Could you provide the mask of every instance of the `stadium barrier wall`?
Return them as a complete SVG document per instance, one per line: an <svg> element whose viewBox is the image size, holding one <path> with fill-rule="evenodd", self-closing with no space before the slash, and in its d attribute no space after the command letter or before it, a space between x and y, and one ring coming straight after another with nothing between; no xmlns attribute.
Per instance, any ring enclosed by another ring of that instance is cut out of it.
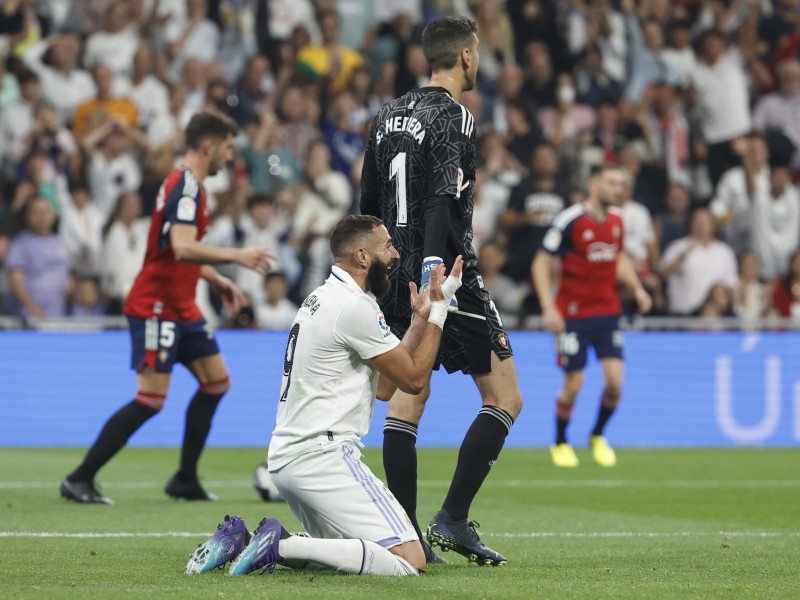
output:
<svg viewBox="0 0 800 600"><path fill-rule="evenodd" d="M742 445L793 446L800 442L800 333L626 332L626 374L621 407L606 430L614 445L632 447L730 446ZM124 330L70 333L0 331L0 446L88 446L110 414L135 395L135 378L129 368L129 336ZM273 427L287 335L281 332L221 331L217 335L232 376L233 386L220 407L208 442L213 446L267 447ZM512 332L511 336L525 406L508 439L508 446L548 446L554 429L553 404L561 382L561 371L556 367L552 338L543 332ZM434 375L432 395L421 424L418 443L423 446L457 447L480 406L480 397L469 377L441 372ZM187 371L179 366L175 371L165 409L131 439L132 446L178 446L181 442L185 406L197 387ZM579 396L569 432L575 446L584 446L596 414L603 380L598 362L591 355L584 390ZM386 405L377 401L372 427L364 442L370 446L380 446Z"/></svg>

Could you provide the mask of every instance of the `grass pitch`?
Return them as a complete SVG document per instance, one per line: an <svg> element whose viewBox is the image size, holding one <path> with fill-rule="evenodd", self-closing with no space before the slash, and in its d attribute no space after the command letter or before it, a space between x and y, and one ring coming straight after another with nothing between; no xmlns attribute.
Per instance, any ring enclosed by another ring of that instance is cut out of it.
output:
<svg viewBox="0 0 800 600"><path fill-rule="evenodd" d="M546 450L505 450L474 504L470 517L480 521L483 540L510 558L507 567L477 567L450 553L451 566L433 566L423 578L370 578L279 568L273 576L224 577L222 571L187 577L182 571L193 549L210 535L225 513L241 515L252 530L265 514L281 519L290 530L299 528L285 504L263 503L251 488L250 476L263 455L262 449L208 449L200 466L206 487L221 497L220 503L191 503L168 500L161 488L177 464L177 449L126 449L98 477L104 492L116 500L116 507L75 505L58 498L58 483L84 453L76 449L3 449L0 473L0 588L3 598L310 598L586 598L800 598L800 451L793 449L620 450L618 467L605 470L593 464L586 450L578 453L583 464L573 471L552 468ZM455 462L456 450L420 450L420 519L426 523L443 500ZM376 473L382 474L379 451L369 450L365 458Z"/></svg>

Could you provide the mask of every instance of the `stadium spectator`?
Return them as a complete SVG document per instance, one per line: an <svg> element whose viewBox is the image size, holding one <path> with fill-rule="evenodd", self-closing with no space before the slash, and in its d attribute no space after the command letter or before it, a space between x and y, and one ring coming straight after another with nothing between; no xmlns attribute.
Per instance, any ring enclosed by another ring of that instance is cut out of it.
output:
<svg viewBox="0 0 800 600"><path fill-rule="evenodd" d="M169 92L167 86L153 74L153 59L152 52L148 46L142 45L135 52L132 59L132 70L130 78L115 78L111 93L112 97L125 97L131 99L138 109L138 125L145 130L156 119L160 116L169 114Z"/></svg>
<svg viewBox="0 0 800 600"><path fill-rule="evenodd" d="M34 110L41 100L41 86L38 76L31 71L25 70L19 76L20 97L17 101L3 106L0 112L0 169L0 173L11 174L15 171L18 158L12 150L19 147L34 126Z"/></svg>
<svg viewBox="0 0 800 600"><path fill-rule="evenodd" d="M56 217L47 198L36 196L26 202L24 210L24 218L26 229L13 238L6 254L5 267L8 271L12 300L10 312L25 318L63 316L67 314L67 298L71 265L67 249L61 238L52 232Z"/></svg>
<svg viewBox="0 0 800 600"><path fill-rule="evenodd" d="M800 61L796 58L785 60L778 64L776 71L779 85L779 92L766 95L761 98L756 105L753 117L753 126L761 130L778 129L792 141L795 147L795 151L792 161L792 167L796 170L800 170L800 119L798 115L800 111Z"/></svg>
<svg viewBox="0 0 800 600"><path fill-rule="evenodd" d="M660 263L661 273L667 284L668 311L675 315L688 316L696 313L702 306L714 284L721 283L734 290L738 285L737 267L734 253L728 245L714 238L714 222L711 214L706 208L697 208L691 216L688 236L675 241L666 248Z"/></svg>
<svg viewBox="0 0 800 600"><path fill-rule="evenodd" d="M479 74L478 85L486 92L493 93L496 82L504 65L513 62L515 49L514 32L507 13L503 8L504 0L477 0L474 5L474 15L481 38L481 59L479 63Z"/></svg>
<svg viewBox="0 0 800 600"><path fill-rule="evenodd" d="M752 251L746 251L738 256L739 272L739 285L734 293L733 308L736 315L741 318L745 326L752 324L766 315L771 303L769 296L770 288L762 282L762 280L758 256Z"/></svg>
<svg viewBox="0 0 800 600"><path fill-rule="evenodd" d="M556 85L554 68L548 47L540 42L532 42L525 47L524 58L522 65L525 75L525 81L523 85L523 92L526 97L532 99L537 108L556 106Z"/></svg>
<svg viewBox="0 0 800 600"><path fill-rule="evenodd" d="M697 43L700 49L699 62L690 75L690 84L695 93L703 140L707 146L707 168L712 184L716 186L725 171L739 163L739 158L732 146L733 141L751 130L751 119L749 109L749 95L742 57L736 47L728 48L725 35L717 29L710 29L702 34Z"/></svg>
<svg viewBox="0 0 800 600"><path fill-rule="evenodd" d="M91 71L96 88L96 97L79 104L75 110L72 125L73 132L78 136L83 136L88 132L92 125L104 121L103 116L99 116L95 113L102 113L106 118L110 118L126 128L137 128L139 124L138 108L129 98L115 96L112 91L113 81L113 74L110 68L102 62L98 62L93 66Z"/></svg>
<svg viewBox="0 0 800 600"><path fill-rule="evenodd" d="M301 180L302 172L294 158L283 145L284 137L284 127L271 110L266 110L261 113L260 122L247 123L244 128L249 142L240 150L247 167L249 184L257 192L265 194L275 194L280 190L298 184Z"/></svg>
<svg viewBox="0 0 800 600"><path fill-rule="evenodd" d="M283 123L283 145L290 153L298 165L304 168L311 144L320 137L320 132L315 126L313 120L309 118L309 104L300 87L296 86L290 86L284 92L279 103L279 115Z"/></svg>
<svg viewBox="0 0 800 600"><path fill-rule="evenodd" d="M240 126L257 119L266 107L265 102L274 91L276 83L267 58L261 55L254 55L249 58L244 65L244 69L234 91L235 102L230 108L231 115Z"/></svg>
<svg viewBox="0 0 800 600"><path fill-rule="evenodd" d="M659 250L651 216L646 207L634 198L633 193L632 179L629 173L623 171L624 193L621 206L624 235L624 245L625 251L632 261L634 269L642 284L648 291L653 299L655 308L662 308L660 296L661 281L654 271L659 259ZM622 298L626 300L633 299L626 297Z"/></svg>
<svg viewBox="0 0 800 600"><path fill-rule="evenodd" d="M56 180L56 198L59 208L59 222L58 233L67 248L74 273L80 277L96 277L100 275L103 259L102 229L106 219L96 204L92 202L88 186L85 182L78 180L68 183L65 177L61 176Z"/></svg>
<svg viewBox="0 0 800 600"><path fill-rule="evenodd" d="M623 16L612 8L611 0L575 0L567 11L566 36L569 49L573 56L577 56L589 45L596 44L600 48L603 58L603 71L615 81L623 82L626 75L626 60L628 56L625 32L625 22Z"/></svg>
<svg viewBox="0 0 800 600"><path fill-rule="evenodd" d="M478 256L478 267L485 287L493 300L505 327L516 329L522 316L523 303L529 292L528 287L516 282L502 273L502 269L507 259L507 252L494 240L488 240L481 244Z"/></svg>
<svg viewBox="0 0 800 600"><path fill-rule="evenodd" d="M103 255L104 261L102 275L103 289L108 299L108 313L121 315L125 300L142 265L144 259L150 222L149 218L142 217L142 200L136 192L126 192L118 197L114 212L105 227L105 236L103 246Z"/></svg>
<svg viewBox="0 0 800 600"><path fill-rule="evenodd" d="M665 210L657 215L654 219L653 224L658 244L660 254L673 242L688 235L688 225L691 202L688 188L680 183L671 183L667 189L665 203Z"/></svg>
<svg viewBox="0 0 800 600"><path fill-rule="evenodd" d="M270 330L289 330L297 313L298 307L287 298L289 289L287 280L285 275L278 271L273 271L264 278L263 285L262 302L254 307L256 319L259 328Z"/></svg>
<svg viewBox="0 0 800 600"><path fill-rule="evenodd" d="M794 252L790 258L789 263L788 274L784 278L777 280L772 283L772 288L771 307L768 314L791 318L795 323L800 323L800 250Z"/></svg>
<svg viewBox="0 0 800 600"><path fill-rule="evenodd" d="M354 163L362 154L366 145L363 133L366 124L367 116L364 111L359 110L352 93L348 91L344 91L331 98L329 113L323 127L324 138L331 152L331 163L333 169L349 176Z"/></svg>
<svg viewBox="0 0 800 600"><path fill-rule="evenodd" d="M663 56L664 37L661 25L649 15L649 3L644 3L637 9L635 0L622 0L621 7L624 15L627 50L629 59L625 93L627 99L635 103L640 102L648 86L654 82L664 82L671 85L677 82L677 74Z"/></svg>
<svg viewBox="0 0 800 600"><path fill-rule="evenodd" d="M5 60L0 60L0 109L4 109L10 104L17 102L20 97L20 88L17 78L14 74L7 71Z"/></svg>
<svg viewBox="0 0 800 600"><path fill-rule="evenodd" d="M504 136L508 134L508 123L506 119L506 107L508 103L518 98L521 94L524 81L524 75L520 66L513 62L507 62L500 68L497 79L497 93L494 97L489 109L490 113L490 120L494 131ZM480 123L481 119L480 113L471 112Z"/></svg>
<svg viewBox="0 0 800 600"><path fill-rule="evenodd" d="M185 16L174 16L165 25L164 35L171 61L169 74L172 80L177 81L183 71L184 64L188 59L193 58L203 63L208 63L216 59L218 55L220 34L217 25L207 18L208 10L208 0L186 0L187 11Z"/></svg>
<svg viewBox="0 0 800 600"><path fill-rule="evenodd" d="M725 239L737 253L751 247L753 222L752 197L768 196L770 192L769 152L764 136L757 134L752 134L736 141L732 146L733 150L741 159L744 164L726 171L720 180L716 190L716 195L709 205L718 227L723 233Z"/></svg>
<svg viewBox="0 0 800 600"><path fill-rule="evenodd" d="M116 121L108 118L85 135L82 140L82 144L91 158L88 167L88 178L92 199L97 205L105 219L109 217L119 196L125 192L138 190L142 182L142 172L141 165L134 151L136 148L134 144L139 138L136 131L122 125Z"/></svg>
<svg viewBox="0 0 800 600"><path fill-rule="evenodd" d="M579 132L594 128L596 121L595 111L589 105L577 103L577 95L572 75L568 73L562 73L557 77L556 98L556 107L543 107L538 112L538 119L545 137L558 148L575 137Z"/></svg>
<svg viewBox="0 0 800 600"><path fill-rule="evenodd" d="M619 98L622 94L622 88L619 82L611 78L602 69L602 55L599 48L594 44L587 47L582 54L572 73L575 78L578 101L596 108L602 100L613 100Z"/></svg>
<svg viewBox="0 0 800 600"><path fill-rule="evenodd" d="M43 39L27 49L22 57L27 67L37 74L41 82L43 97L57 108L62 124L72 118L72 113L81 102L91 99L96 93L95 85L89 73L78 66L81 44L79 36L70 32Z"/></svg>
<svg viewBox="0 0 800 600"><path fill-rule="evenodd" d="M735 316L733 305L733 290L724 284L717 283L713 285L699 311L699 316L703 319L702 324L702 328L712 329L716 329L720 327L720 319L727 318Z"/></svg>
<svg viewBox="0 0 800 600"><path fill-rule="evenodd" d="M324 79L331 92L341 92L348 86L354 72L363 62L363 58L357 51L342 44L339 40L339 18L336 12L331 10L324 10L319 13L317 17L322 40L320 44L313 44L301 49L297 57L299 70L314 77Z"/></svg>
<svg viewBox="0 0 800 600"><path fill-rule="evenodd" d="M692 47L692 25L690 21L682 19L675 21L668 26L669 47L664 48L661 54L664 61L676 74L678 86L687 87L691 80L691 75L697 64L696 55Z"/></svg>
<svg viewBox="0 0 800 600"><path fill-rule="evenodd" d="M547 143L535 148L530 161L529 176L512 189L508 201L508 207L502 215L501 224L508 237L508 260L503 268L503 273L516 282L527 281L530 277L530 267L543 239L553 220L568 204L569 191L558 178L559 167L555 148Z"/></svg>
<svg viewBox="0 0 800 600"><path fill-rule="evenodd" d="M69 315L76 317L96 317L103 316L105 311L102 301L97 279L90 277L79 277L75 282L70 304Z"/></svg>
<svg viewBox="0 0 800 600"><path fill-rule="evenodd" d="M122 0L116 0L109 7L106 13L104 29L95 32L88 36L84 50L83 65L89 69L102 62L112 71L113 75L119 78L130 78L134 55L140 43L139 34L131 17L129 2Z"/></svg>

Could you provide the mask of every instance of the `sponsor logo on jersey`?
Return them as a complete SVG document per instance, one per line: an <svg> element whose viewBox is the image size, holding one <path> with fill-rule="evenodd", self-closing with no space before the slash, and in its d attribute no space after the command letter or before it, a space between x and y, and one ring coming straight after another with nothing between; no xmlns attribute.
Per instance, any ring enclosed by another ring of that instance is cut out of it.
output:
<svg viewBox="0 0 800 600"><path fill-rule="evenodd" d="M184 197L179 200L177 208L177 219L181 221L194 221L195 219L197 206L193 198L188 197Z"/></svg>
<svg viewBox="0 0 800 600"><path fill-rule="evenodd" d="M382 312L379 312L377 318L377 322L380 329L382 333L384 338L388 337L391 333L390 327L386 321L384 316Z"/></svg>
<svg viewBox="0 0 800 600"><path fill-rule="evenodd" d="M587 247L587 259L591 262L614 262L617 258L617 245L598 241L591 244Z"/></svg>

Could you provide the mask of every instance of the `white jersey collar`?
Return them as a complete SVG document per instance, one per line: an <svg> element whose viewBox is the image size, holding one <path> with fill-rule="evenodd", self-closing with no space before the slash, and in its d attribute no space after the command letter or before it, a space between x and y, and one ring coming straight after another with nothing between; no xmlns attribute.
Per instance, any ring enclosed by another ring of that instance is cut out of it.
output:
<svg viewBox="0 0 800 600"><path fill-rule="evenodd" d="M351 286L368 295L371 299L376 300L375 295L370 292L364 292L363 290L348 272L341 268L333 264L331 272L331 276L327 279L331 282L332 278L338 280L346 285Z"/></svg>

